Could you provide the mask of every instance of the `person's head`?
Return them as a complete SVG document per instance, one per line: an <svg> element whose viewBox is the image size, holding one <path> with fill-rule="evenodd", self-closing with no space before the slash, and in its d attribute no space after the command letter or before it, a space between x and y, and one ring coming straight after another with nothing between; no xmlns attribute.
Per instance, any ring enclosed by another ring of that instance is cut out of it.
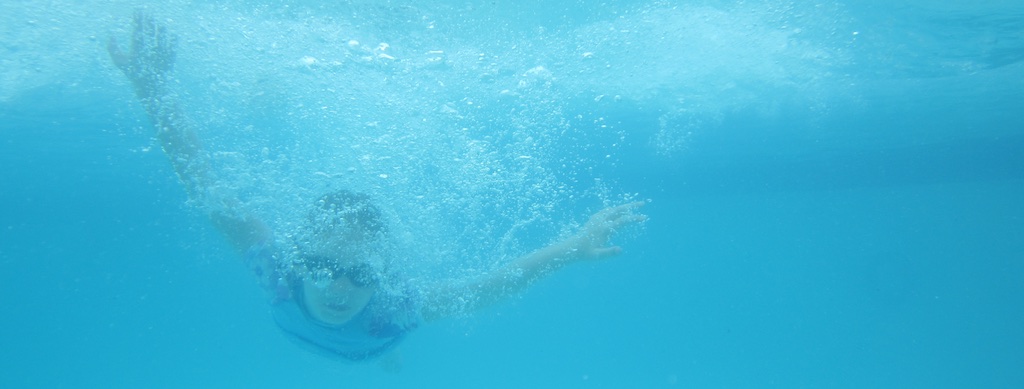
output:
<svg viewBox="0 0 1024 389"><path fill-rule="evenodd" d="M322 249L333 250L341 247L352 248L358 248L364 246L371 246L381 240L386 232L386 228L379 209L372 203L367 195L344 190L340 190L325 195L316 201L308 216L309 240L318 250Z"/></svg>
<svg viewBox="0 0 1024 389"><path fill-rule="evenodd" d="M379 257L386 229L379 209L370 202L367 195L341 190L322 196L315 204L309 215L308 240L300 259L306 274L302 279L303 303L313 317L328 324L341 324L348 321L365 306L378 288L381 265Z"/></svg>

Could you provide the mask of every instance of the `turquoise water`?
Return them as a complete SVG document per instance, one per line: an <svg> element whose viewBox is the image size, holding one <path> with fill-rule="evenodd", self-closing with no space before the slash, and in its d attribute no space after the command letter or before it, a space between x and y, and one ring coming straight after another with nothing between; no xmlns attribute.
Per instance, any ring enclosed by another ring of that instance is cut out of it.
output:
<svg viewBox="0 0 1024 389"><path fill-rule="evenodd" d="M635 2L550 4L546 2L363 2L341 5L263 1L213 3L49 2L4 1L0 7L0 299L7 311L0 336L0 386L7 387L954 387L1019 387L1024 385L1024 190L1024 7L1017 2L820 3L756 2ZM626 251L609 261L571 266L538 283L521 296L473 314L423 325L401 345L401 370L330 360L294 345L276 328L263 295L223 238L184 194L129 84L106 57L107 35L127 42L132 10L144 7L180 38L175 87L214 160L218 187L286 234L317 194L342 187L368 192L378 201L394 230L402 264L416 277L444 279L471 275L552 241L602 205L644 198L649 221L614 238Z"/></svg>

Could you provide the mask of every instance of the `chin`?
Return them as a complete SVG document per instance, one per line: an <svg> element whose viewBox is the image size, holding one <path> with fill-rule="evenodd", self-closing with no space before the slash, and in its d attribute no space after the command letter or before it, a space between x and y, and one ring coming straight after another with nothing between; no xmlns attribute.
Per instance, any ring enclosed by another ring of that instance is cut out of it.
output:
<svg viewBox="0 0 1024 389"><path fill-rule="evenodd" d="M344 311L327 310L325 311L321 311L319 316L322 318L321 320L331 324L343 324L347 322L353 318L356 314L352 310Z"/></svg>

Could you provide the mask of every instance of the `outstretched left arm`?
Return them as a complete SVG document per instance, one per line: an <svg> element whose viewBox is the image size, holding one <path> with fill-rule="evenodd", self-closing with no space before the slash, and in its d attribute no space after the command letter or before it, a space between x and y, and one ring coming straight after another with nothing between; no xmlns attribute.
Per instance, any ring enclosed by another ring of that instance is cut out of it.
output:
<svg viewBox="0 0 1024 389"><path fill-rule="evenodd" d="M604 209L593 215L578 233L566 239L521 257L484 277L432 289L425 297L426 302L422 314L425 320L433 320L479 309L521 292L536 281L571 263L601 259L617 255L623 251L619 246L606 246L612 234L621 227L646 220L646 216L635 212L644 202L635 202Z"/></svg>

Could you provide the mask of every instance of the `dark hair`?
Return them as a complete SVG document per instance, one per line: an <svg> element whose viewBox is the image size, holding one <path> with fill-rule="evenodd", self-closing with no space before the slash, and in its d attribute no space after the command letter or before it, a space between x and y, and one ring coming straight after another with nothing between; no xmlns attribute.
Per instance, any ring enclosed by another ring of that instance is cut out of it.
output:
<svg viewBox="0 0 1024 389"><path fill-rule="evenodd" d="M374 237L386 232L386 227L382 219L380 210L370 202L370 196L345 190L339 190L323 196L315 202L314 207L309 214L309 225L314 233L318 234L339 229L346 229L359 232L368 237Z"/></svg>

